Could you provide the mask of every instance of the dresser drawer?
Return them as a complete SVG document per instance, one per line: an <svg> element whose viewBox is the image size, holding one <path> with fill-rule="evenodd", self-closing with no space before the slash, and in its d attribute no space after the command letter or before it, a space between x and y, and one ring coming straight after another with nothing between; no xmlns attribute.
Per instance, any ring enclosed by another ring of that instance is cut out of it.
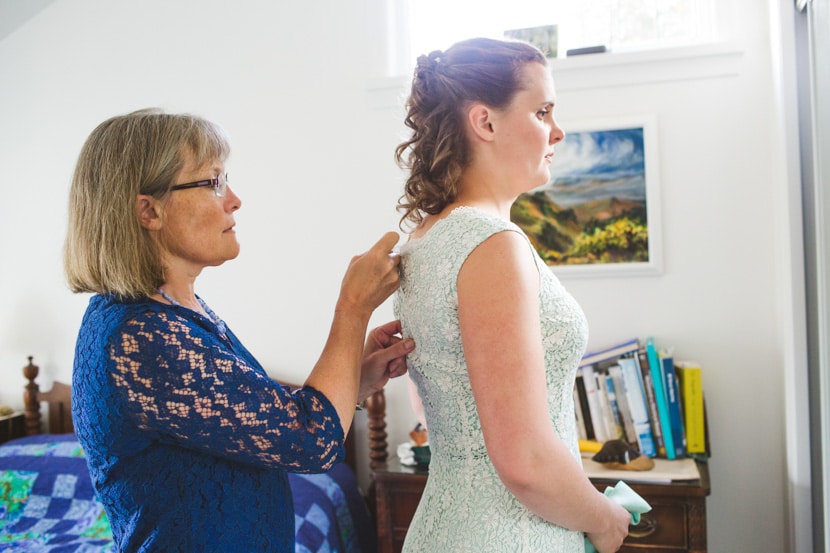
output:
<svg viewBox="0 0 830 553"><path fill-rule="evenodd" d="M631 526L629 535L626 539L624 551L628 549L635 551L642 548L652 550L657 547L668 550L688 551L689 545L688 540L689 532L686 524L687 518L687 505L682 503L651 501L652 510L642 515L639 525Z"/></svg>
<svg viewBox="0 0 830 553"><path fill-rule="evenodd" d="M691 483L677 483L666 485L630 483L631 487L645 499L652 507L651 511L642 515L639 525L630 527L630 532L621 549L620 553L703 553L707 551L707 536L705 499L709 492L708 481L708 471L705 466L700 469L705 477L705 485ZM596 488L601 491L614 483L607 481L592 481Z"/></svg>
<svg viewBox="0 0 830 553"><path fill-rule="evenodd" d="M413 518L422 495L422 490L404 489L399 489L394 492L394 500L389 498L390 521L393 528L406 530L410 524Z"/></svg>
<svg viewBox="0 0 830 553"><path fill-rule="evenodd" d="M378 553L399 553L402 549L406 534L423 492L427 477L426 473L416 474L402 472L376 471L373 476L373 483L370 489L370 497L374 498L374 512L376 520L378 533Z"/></svg>

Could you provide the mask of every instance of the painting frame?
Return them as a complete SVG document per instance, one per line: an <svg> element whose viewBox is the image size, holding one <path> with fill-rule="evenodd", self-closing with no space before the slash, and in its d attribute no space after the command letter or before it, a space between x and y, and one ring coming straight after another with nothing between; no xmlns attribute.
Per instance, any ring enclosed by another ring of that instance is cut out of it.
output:
<svg viewBox="0 0 830 553"><path fill-rule="evenodd" d="M632 154L626 161L626 168L620 167L617 174L627 170L626 184L635 204L645 204L637 209L645 214L646 246L640 246L635 258L625 258L612 260L568 261L561 263L551 262L551 254L563 254L552 250L543 251L543 246L528 231L527 218L532 216L526 212L514 218L512 210L511 217L529 236L550 269L560 278L586 277L649 276L659 275L663 273L660 204L659 165L657 142L657 118L653 115L632 115L630 116L569 122L561 121L560 125L567 133L566 140L558 149L551 165L551 178L549 182L527 194L544 192L555 202L561 200L569 209L589 204L585 199L582 204L575 203L580 196L556 192L567 190L567 186L560 183L576 183L573 189L578 189L579 179L587 183L594 167L585 168L585 163L594 163L598 173L600 165L604 174L616 174L612 158L603 156L602 148L590 149L586 147L568 149L567 145L574 143L574 136L578 134L578 144L583 145L587 142L593 146L614 141L609 139L616 137L635 137L624 144L626 148L633 148ZM609 201L614 199L613 193L620 193L620 179L603 181L597 178L591 178L591 201L605 197ZM537 217L537 222L545 222L546 217ZM581 170L573 169L583 163ZM637 163L629 163L630 159L638 160ZM635 156L642 156L642 162ZM582 236L586 236L584 228Z"/></svg>

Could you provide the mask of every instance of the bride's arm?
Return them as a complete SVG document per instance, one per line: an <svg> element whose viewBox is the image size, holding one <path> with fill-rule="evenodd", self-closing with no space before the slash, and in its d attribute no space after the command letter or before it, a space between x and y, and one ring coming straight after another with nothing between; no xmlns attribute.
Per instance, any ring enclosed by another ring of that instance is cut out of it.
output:
<svg viewBox="0 0 830 553"><path fill-rule="evenodd" d="M526 507L546 520L571 529L588 533L600 551L615 551L627 533L630 514L596 490L585 475L581 465L558 436L550 419L547 400L544 359L539 316L539 275L526 239L516 232L500 232L485 241L469 256L458 275L459 317L463 344L472 388L480 418L488 453L504 484Z"/></svg>

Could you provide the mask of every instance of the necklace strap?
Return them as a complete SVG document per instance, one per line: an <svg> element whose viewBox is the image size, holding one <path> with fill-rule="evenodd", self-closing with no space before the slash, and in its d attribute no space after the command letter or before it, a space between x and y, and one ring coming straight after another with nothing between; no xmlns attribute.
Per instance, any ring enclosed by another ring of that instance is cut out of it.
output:
<svg viewBox="0 0 830 553"><path fill-rule="evenodd" d="M180 303L167 294L160 286L158 290L161 296L171 304L175 306L182 307Z"/></svg>
<svg viewBox="0 0 830 553"><path fill-rule="evenodd" d="M196 299L205 311L212 323L216 326L219 333L224 337L227 333L227 329L226 325L204 301L197 296ZM160 287L158 289L159 294L173 306L189 309L182 305L170 296ZM202 315L200 313L196 312L197 314Z"/></svg>

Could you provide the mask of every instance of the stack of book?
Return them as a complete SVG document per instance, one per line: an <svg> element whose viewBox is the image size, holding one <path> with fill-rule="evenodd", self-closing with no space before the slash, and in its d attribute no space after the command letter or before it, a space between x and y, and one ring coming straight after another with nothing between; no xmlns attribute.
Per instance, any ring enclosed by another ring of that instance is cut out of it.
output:
<svg viewBox="0 0 830 553"><path fill-rule="evenodd" d="M644 455L672 459L694 456L708 456L708 447L701 365L697 362L676 360L667 351L658 351L651 337L643 343L635 338L598 351L590 352L584 356L577 373L574 390L575 411L580 439L602 442L614 439L624 440Z"/></svg>

